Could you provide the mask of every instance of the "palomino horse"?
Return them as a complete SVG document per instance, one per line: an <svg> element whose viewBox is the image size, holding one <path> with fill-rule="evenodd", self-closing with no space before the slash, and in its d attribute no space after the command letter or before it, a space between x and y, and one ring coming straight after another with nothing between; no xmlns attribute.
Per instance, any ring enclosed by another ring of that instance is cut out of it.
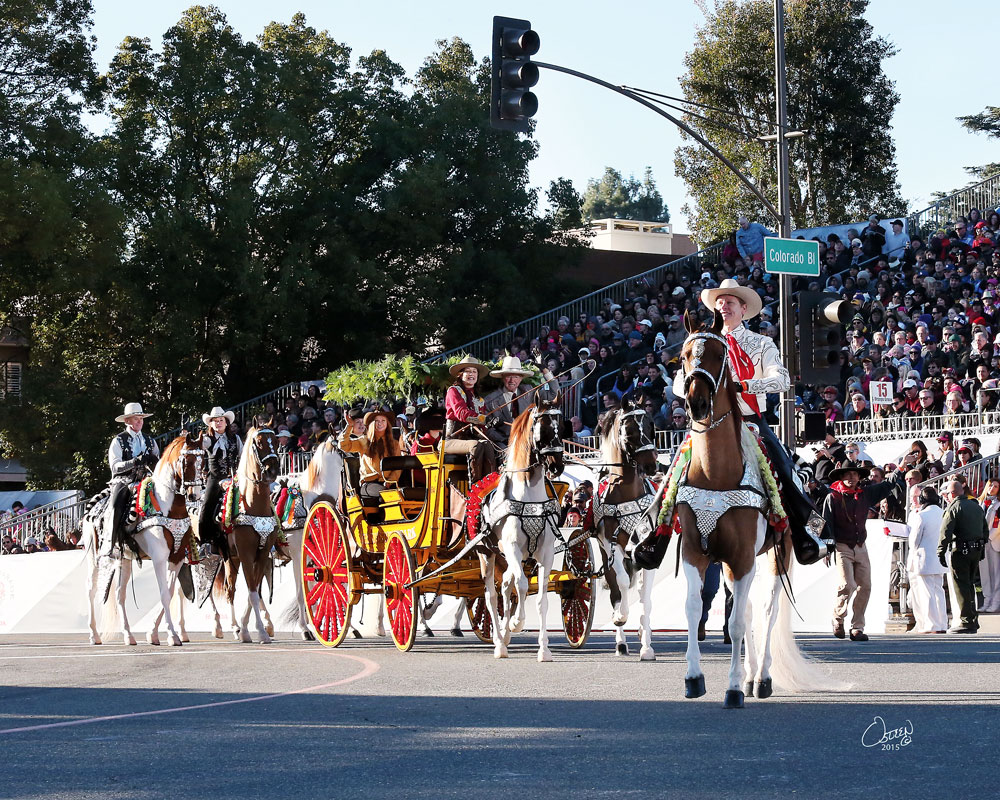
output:
<svg viewBox="0 0 1000 800"><path fill-rule="evenodd" d="M498 617L498 607L494 575L496 554L484 558L483 568L486 602L494 632L495 658L506 658L511 634L522 630L525 620L525 603L529 585L524 562L530 559L537 563L539 638L538 661L551 661L546 622L549 574L553 563L556 538L559 534L559 504L548 492L548 480L561 476L563 469L563 447L559 434L560 400L545 402L537 395L535 405L524 411L513 423L507 453L507 460L498 485L483 509L483 519L498 540L499 549L508 564L500 587L505 612L502 622ZM516 607L512 614L512 593L517 590Z"/></svg>
<svg viewBox="0 0 1000 800"><path fill-rule="evenodd" d="M233 490L238 492L238 514L234 520L232 532L228 536L231 556L226 565L224 581L226 598L231 608L234 602L238 572L242 569L249 596L241 624L234 634L238 641L248 642L252 641L247 628L251 611L254 612L260 643L270 643L271 639L262 620L260 590L272 548L281 533L271 500L271 484L277 477L279 460L275 445L276 437L270 423L264 424L255 419L255 426L249 430L234 480Z"/></svg>
<svg viewBox="0 0 1000 800"><path fill-rule="evenodd" d="M633 544L649 535L655 523L651 518L650 508L654 498L654 489L647 477L655 473L657 466L652 422L643 408L626 401L620 409L605 415L599 427L603 479L599 481L593 502L594 533L604 553L605 569L614 611L612 621L616 628L616 652L620 655L629 655L624 626L628 618L630 581L637 578L642 608L640 619L640 661L656 660L651 643L651 594L656 572L632 566L632 576L625 562L625 554Z"/></svg>
<svg viewBox="0 0 1000 800"><path fill-rule="evenodd" d="M147 636L149 644L159 644L158 626L162 618L166 620L169 644L179 646L187 637L183 629L178 634L170 612L170 599L176 584L177 575L186 554L185 543L189 540L190 522L187 506L193 487L197 486L202 454L200 438L193 434L177 436L165 449L153 472L151 490L151 501L157 511L140 520L134 539L140 550L151 560L159 589L162 608ZM89 564L87 586L91 644L101 644L95 617L95 594L109 584L101 578L106 568L114 569L118 577L117 593L110 591L105 606L108 632L118 621L122 626L124 642L135 645L125 608L126 589L131 575L133 555L126 547L119 559L106 555L98 557L101 536L111 534L102 531L98 536L99 518L91 514L83 522L83 535Z"/></svg>
<svg viewBox="0 0 1000 800"><path fill-rule="evenodd" d="M730 375L727 341L722 335L723 317L716 311L712 327L697 326L690 314L685 314L685 326L689 334L681 352L685 398L692 422L690 461L681 478L675 506L680 524L683 567L687 583L686 614L688 626L687 669L685 680L685 697L700 697L706 693L697 635L702 609L702 590L705 571L712 559L723 562L726 582L733 590L733 609L728 623L733 645L728 684L723 707L743 708L745 693L764 699L772 695L772 655L783 658L781 682L791 689L842 689L847 687L827 677L817 666L806 661L796 646L787 610L780 614L782 574L787 576L791 563L792 546L788 529L779 535L769 528L765 514L770 509L768 483L759 466L756 437L742 421L735 384ZM750 608L750 590L756 574L757 556L762 556L768 568L759 578L769 584L763 608L762 640L758 655L754 648L753 619ZM746 634L746 675L740 663L740 652ZM772 652L772 633L776 644Z"/></svg>

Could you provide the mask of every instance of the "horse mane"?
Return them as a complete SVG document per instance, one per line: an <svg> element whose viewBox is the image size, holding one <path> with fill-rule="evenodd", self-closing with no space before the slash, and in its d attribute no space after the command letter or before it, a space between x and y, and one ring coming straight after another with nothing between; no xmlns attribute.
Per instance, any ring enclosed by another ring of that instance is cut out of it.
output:
<svg viewBox="0 0 1000 800"><path fill-rule="evenodd" d="M530 407L519 415L512 424L507 453L508 467L511 472L517 471L517 477L523 480L527 480L527 467L529 466L531 453L530 428L534 410Z"/></svg>
<svg viewBox="0 0 1000 800"><path fill-rule="evenodd" d="M252 445L255 438L258 433L258 428L255 426L250 428L247 432L245 440L245 445L242 449L238 466L236 472L236 480L241 487L254 476L250 476L251 463L254 459L251 453L254 449Z"/></svg>
<svg viewBox="0 0 1000 800"><path fill-rule="evenodd" d="M169 443L162 453L156 469L156 477L160 477L160 471L165 470L169 471L180 456L188 437L186 434L181 434Z"/></svg>
<svg viewBox="0 0 1000 800"><path fill-rule="evenodd" d="M305 490L311 490L321 478L323 474L324 460L321 455L324 449L332 446L332 439L328 439L319 444L315 451L300 482L300 489Z"/></svg>
<svg viewBox="0 0 1000 800"><path fill-rule="evenodd" d="M620 443L616 434L616 423L617 417L620 412L616 411L607 413L599 427L601 457L604 464L613 464L620 463L622 459Z"/></svg>

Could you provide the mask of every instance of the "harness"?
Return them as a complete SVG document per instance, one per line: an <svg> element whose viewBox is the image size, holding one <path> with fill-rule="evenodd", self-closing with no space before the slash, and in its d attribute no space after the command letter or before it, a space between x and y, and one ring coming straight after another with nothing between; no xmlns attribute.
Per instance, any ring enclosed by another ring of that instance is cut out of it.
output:
<svg viewBox="0 0 1000 800"><path fill-rule="evenodd" d="M636 499L624 501L615 504L603 502L600 489L595 494L592 506L593 510L594 528L596 529L604 519L611 519L615 521L620 529L627 533L632 544L638 543L651 533L654 527L652 520L647 512L652 504L655 493L651 482L643 481L645 493Z"/></svg>
<svg viewBox="0 0 1000 800"><path fill-rule="evenodd" d="M183 541L184 535L191 529L191 520L189 516L181 518L175 518L163 516L146 517L137 527L137 532L153 527L162 527L170 531L173 538L173 543L172 552L177 553Z"/></svg>
<svg viewBox="0 0 1000 800"><path fill-rule="evenodd" d="M729 510L736 508L751 508L764 513L768 507L769 503L759 474L746 461L742 478L737 489L722 491L710 490L686 485L687 469L686 467L677 492L675 505L685 503L695 515L696 523L700 535L702 552L709 554L708 537L717 525L719 518Z"/></svg>
<svg viewBox="0 0 1000 800"><path fill-rule="evenodd" d="M263 549L267 539L277 526L277 519L274 515L266 516L259 516L242 513L235 518L234 526L241 526L252 527L258 535L259 539L258 549Z"/></svg>
<svg viewBox="0 0 1000 800"><path fill-rule="evenodd" d="M727 340L721 336L708 331L703 331L689 335L692 340L691 354L692 358L690 370L685 374L683 386L686 395L690 384L697 375L701 375L709 382L712 391L709 396L709 426L703 430L695 430L693 415L691 429L692 433L705 433L716 428L731 414L732 410L719 419L714 421L714 397L721 387L725 385L729 377L729 353ZM705 350L705 343L709 340L715 341L723 345L724 350L719 372L717 376L700 366Z"/></svg>

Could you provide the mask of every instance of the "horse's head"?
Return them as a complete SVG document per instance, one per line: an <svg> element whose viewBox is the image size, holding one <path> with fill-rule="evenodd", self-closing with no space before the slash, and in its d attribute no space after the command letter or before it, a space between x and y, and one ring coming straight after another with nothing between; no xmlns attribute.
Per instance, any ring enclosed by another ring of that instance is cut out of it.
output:
<svg viewBox="0 0 1000 800"><path fill-rule="evenodd" d="M190 430L182 437L183 441L176 467L176 475L179 487L184 495L186 502L192 503L197 501L204 488L204 473L202 467L204 462L205 452L203 448L201 434Z"/></svg>
<svg viewBox="0 0 1000 800"><path fill-rule="evenodd" d="M685 312L684 321L688 336L681 351L681 365L684 372L684 390L685 398L692 420L711 424L715 397L726 385L729 379L728 346L722 335L723 321L721 314L715 310L712 326L700 324L689 312Z"/></svg>
<svg viewBox="0 0 1000 800"><path fill-rule="evenodd" d="M250 450L252 457L251 469L258 474L250 475L256 481L270 483L277 479L280 466L280 461L277 450L277 439L274 429L273 417L266 420L259 416L254 419L254 426L248 434L247 446Z"/></svg>
<svg viewBox="0 0 1000 800"><path fill-rule="evenodd" d="M549 478L554 479L560 476L564 469L564 449L560 434L560 426L562 415L559 395L553 401L543 401L536 392L531 435L531 445Z"/></svg>
<svg viewBox="0 0 1000 800"><path fill-rule="evenodd" d="M613 424L617 426L616 434L623 461L643 474L652 475L657 471L656 450L654 439L654 429L652 421L641 404L630 399L625 401L615 416Z"/></svg>

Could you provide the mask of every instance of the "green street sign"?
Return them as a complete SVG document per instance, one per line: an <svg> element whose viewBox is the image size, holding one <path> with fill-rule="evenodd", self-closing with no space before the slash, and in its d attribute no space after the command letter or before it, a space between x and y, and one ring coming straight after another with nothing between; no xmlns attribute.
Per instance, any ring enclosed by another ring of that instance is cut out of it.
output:
<svg viewBox="0 0 1000 800"><path fill-rule="evenodd" d="M811 241L773 237L766 237L764 241L764 268L766 272L774 274L786 274L808 276L818 276L820 272L819 243L815 241Z"/></svg>

